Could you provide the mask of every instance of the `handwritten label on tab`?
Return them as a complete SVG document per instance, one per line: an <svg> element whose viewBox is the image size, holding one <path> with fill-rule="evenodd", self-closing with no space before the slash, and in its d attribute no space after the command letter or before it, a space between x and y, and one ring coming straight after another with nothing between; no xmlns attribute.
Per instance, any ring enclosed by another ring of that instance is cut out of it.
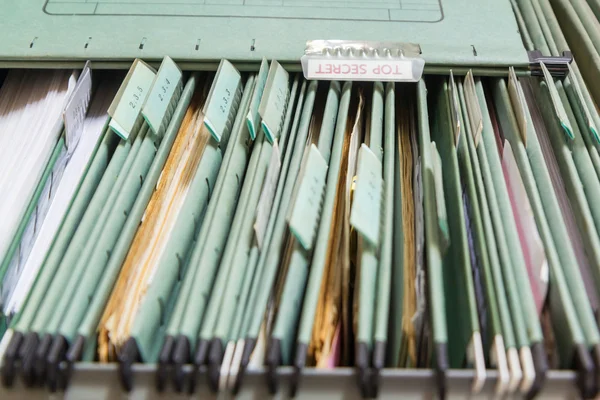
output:
<svg viewBox="0 0 600 400"><path fill-rule="evenodd" d="M569 69L570 82L574 87L576 91L577 95L577 101L579 108L583 111L586 121L589 130L596 143L600 143L600 139L597 128L594 122L591 114L585 102L583 97L583 93L579 84L577 77L572 69L571 64L567 64Z"/></svg>
<svg viewBox="0 0 600 400"><path fill-rule="evenodd" d="M453 131L455 140L455 145L457 149L460 141L461 129L458 99L458 95L456 85L452 71L450 71L449 85L450 105L450 111Z"/></svg>
<svg viewBox="0 0 600 400"><path fill-rule="evenodd" d="M312 144L308 153L306 163L304 167L297 194L289 219L289 224L290 230L305 250L310 251L313 247L320 217L325 187L328 165L316 146Z"/></svg>
<svg viewBox="0 0 600 400"><path fill-rule="evenodd" d="M269 71L269 67L267 59L263 58L258 74L256 78L248 113L246 119L249 132L252 140L255 140L259 126L260 121L259 108L265 87Z"/></svg>
<svg viewBox="0 0 600 400"><path fill-rule="evenodd" d="M63 112L63 118L65 127L66 143L68 151L73 151L77 145L83 131L84 123L91 97L92 85L91 62L87 61Z"/></svg>
<svg viewBox="0 0 600 400"><path fill-rule="evenodd" d="M540 62L541 67L547 86L556 115L559 120L560 124L567 135L567 138L574 139L573 131L565 110L555 85L554 80L552 76L544 63Z"/></svg>
<svg viewBox="0 0 600 400"><path fill-rule="evenodd" d="M383 192L382 163L364 142L359 151L357 166L357 173L356 184L350 217L350 224L366 239L375 246L379 246L381 215L381 203Z"/></svg>
<svg viewBox="0 0 600 400"><path fill-rule="evenodd" d="M513 110L516 116L519 129L524 144L527 145L527 126L525 110L525 100L518 81L514 68L509 67L508 90Z"/></svg>
<svg viewBox="0 0 600 400"><path fill-rule="evenodd" d="M277 61L273 60L271 65L266 83L264 92L259 109L259 113L262 119L262 126L266 136L270 143L273 143L275 139L279 137L281 131L289 97L289 74Z"/></svg>
<svg viewBox="0 0 600 400"><path fill-rule="evenodd" d="M141 110L149 93L155 77L155 72L152 68L142 61L138 59L135 60L126 77L109 108L108 113L112 118L109 125L122 139L127 140L130 134L138 121L141 114Z"/></svg>
<svg viewBox="0 0 600 400"><path fill-rule="evenodd" d="M411 60L391 59L376 59L372 60L350 59L309 59L307 62L307 67L304 74L306 79L313 80L331 80L393 81L414 81L413 68L413 63Z"/></svg>
<svg viewBox="0 0 600 400"><path fill-rule="evenodd" d="M277 141L273 145L272 153L262 190L259 200L254 227L255 232L259 249L262 248L262 245L266 231L269 218L270 217L281 167L280 153Z"/></svg>
<svg viewBox="0 0 600 400"><path fill-rule="evenodd" d="M216 141L219 143L224 135L228 135L232 127L234 120L241 98L241 76L238 70L227 60L222 60L219 67L213 82L203 111L205 115L204 119L204 123Z"/></svg>
<svg viewBox="0 0 600 400"><path fill-rule="evenodd" d="M482 122L482 114L477 95L473 75L471 70L469 70L464 81L464 88L466 104L468 109L469 121L471 130L476 148L478 146L481 136L483 127Z"/></svg>
<svg viewBox="0 0 600 400"><path fill-rule="evenodd" d="M177 101L182 90L182 72L171 58L167 56L162 62L148 96L142 110L142 114L155 134L160 132L163 128L165 116L170 107L174 109L175 105L172 105L174 99Z"/></svg>

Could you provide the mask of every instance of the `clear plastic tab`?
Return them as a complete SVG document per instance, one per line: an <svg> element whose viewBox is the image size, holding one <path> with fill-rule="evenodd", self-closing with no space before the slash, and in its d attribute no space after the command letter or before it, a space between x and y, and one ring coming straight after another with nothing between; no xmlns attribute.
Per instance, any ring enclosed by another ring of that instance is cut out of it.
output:
<svg viewBox="0 0 600 400"><path fill-rule="evenodd" d="M304 75L307 80L377 81L414 82L421 80L425 62L420 56L420 46L412 43L332 40L316 40L307 42L305 53L301 60Z"/></svg>

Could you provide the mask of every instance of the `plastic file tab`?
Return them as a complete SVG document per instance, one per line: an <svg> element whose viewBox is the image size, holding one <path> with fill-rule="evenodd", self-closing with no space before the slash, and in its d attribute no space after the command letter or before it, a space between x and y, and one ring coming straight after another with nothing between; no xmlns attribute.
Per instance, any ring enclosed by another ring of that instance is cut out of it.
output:
<svg viewBox="0 0 600 400"><path fill-rule="evenodd" d="M266 136L270 143L273 143L275 139L279 137L285 115L289 94L289 75L281 65L276 61L272 61L259 109L259 113L262 119L262 126Z"/></svg>
<svg viewBox="0 0 600 400"><path fill-rule="evenodd" d="M145 104L142 110L142 114L155 134L164 131L167 122L164 118L168 111L172 112L175 107L183 89L182 72L172 59L166 56L161 64Z"/></svg>
<svg viewBox="0 0 600 400"><path fill-rule="evenodd" d="M545 64L542 61L540 64L547 86L554 109L556 115L559 120L560 124L569 138L570 139L574 139L573 130L570 123L565 109L562 103L557 90L552 76Z"/></svg>
<svg viewBox="0 0 600 400"><path fill-rule="evenodd" d="M364 142L359 151L357 166L357 175L356 184L350 217L350 224L368 240L373 246L378 246L380 237L380 227L381 217L380 213L383 188L382 169L382 163Z"/></svg>
<svg viewBox="0 0 600 400"><path fill-rule="evenodd" d="M527 145L527 121L525 115L525 101L524 96L518 82L515 71L513 67L509 68L508 89L514 112L516 116L519 129L522 139L524 144Z"/></svg>
<svg viewBox="0 0 600 400"><path fill-rule="evenodd" d="M253 141L255 139L258 131L260 121L259 108L265 87L269 71L269 65L267 59L263 58L253 91L248 113L246 119L247 124L250 135Z"/></svg>
<svg viewBox="0 0 600 400"><path fill-rule="evenodd" d="M262 249L262 246L267 228L267 224L271 213L278 180L281 167L280 153L278 144L276 141L273 147L272 154L260 197L256 214L256 218L254 226L258 247Z"/></svg>
<svg viewBox="0 0 600 400"><path fill-rule="evenodd" d="M204 122L211 134L217 142L220 142L222 137L231 130L235 116L235 112L240 101L242 92L241 76L238 70L227 60L222 60L212 85L203 111L205 115Z"/></svg>
<svg viewBox="0 0 600 400"><path fill-rule="evenodd" d="M84 123L91 97L92 89L92 81L91 64L89 60L85 65L78 80L75 88L68 101L64 111L63 116L65 126L66 146L71 152L77 146L82 132Z"/></svg>
<svg viewBox="0 0 600 400"><path fill-rule="evenodd" d="M464 82L465 95L467 107L468 107L469 121L475 145L477 147L479 143L483 127L482 124L482 116L475 89L475 86L472 71L469 71L466 76Z"/></svg>
<svg viewBox="0 0 600 400"><path fill-rule="evenodd" d="M309 151L298 191L291 214L289 218L289 226L291 231L305 250L311 250L318 226L319 218L324 192L328 165L316 146L312 144Z"/></svg>
<svg viewBox="0 0 600 400"><path fill-rule="evenodd" d="M420 45L406 43L327 40L316 40L307 42L305 53L301 60L304 75L306 79L323 80L383 81L410 82L415 82L421 79L425 63L420 56Z"/></svg>
<svg viewBox="0 0 600 400"><path fill-rule="evenodd" d="M140 112L155 78L155 71L143 61L136 59L130 69L124 81L109 108L108 113L112 118L109 125L122 139L127 140L131 132L137 123Z"/></svg>

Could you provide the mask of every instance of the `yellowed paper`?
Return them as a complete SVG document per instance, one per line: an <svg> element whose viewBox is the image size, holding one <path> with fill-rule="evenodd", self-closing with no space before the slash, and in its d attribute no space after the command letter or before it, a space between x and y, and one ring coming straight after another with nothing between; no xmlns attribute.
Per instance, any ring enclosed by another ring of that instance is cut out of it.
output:
<svg viewBox="0 0 600 400"><path fill-rule="evenodd" d="M175 223L176 218L185 198L197 169L205 147L211 135L203 124L202 106L206 97L202 91L198 91L193 98L166 162L156 189L149 202L142 223L138 229L115 286L107 304L99 326L98 353L101 362L115 361L121 345L127 340L136 314L148 288Z"/></svg>

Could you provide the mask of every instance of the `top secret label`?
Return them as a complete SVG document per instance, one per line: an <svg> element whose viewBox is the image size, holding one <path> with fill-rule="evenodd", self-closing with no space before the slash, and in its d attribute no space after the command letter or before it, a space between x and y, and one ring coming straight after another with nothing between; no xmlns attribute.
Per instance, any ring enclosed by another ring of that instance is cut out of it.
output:
<svg viewBox="0 0 600 400"><path fill-rule="evenodd" d="M365 81L415 81L412 60L374 59L369 60L353 59L308 59L304 69L304 74L306 79L319 80L342 80Z"/></svg>

